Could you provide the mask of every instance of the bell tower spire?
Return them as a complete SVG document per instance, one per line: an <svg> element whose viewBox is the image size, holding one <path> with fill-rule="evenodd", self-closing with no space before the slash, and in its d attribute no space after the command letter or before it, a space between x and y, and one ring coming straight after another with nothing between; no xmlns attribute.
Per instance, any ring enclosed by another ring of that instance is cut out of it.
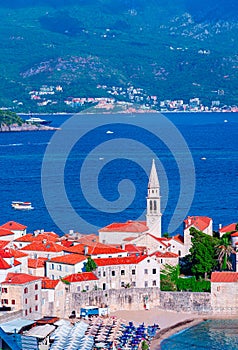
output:
<svg viewBox="0 0 238 350"><path fill-rule="evenodd" d="M161 209L161 205L160 188L159 181L156 168L154 159L153 158L152 165L149 180L148 186L147 201L147 209L146 222L149 229L149 232L155 236L160 238L161 236L161 216L162 218Z"/></svg>

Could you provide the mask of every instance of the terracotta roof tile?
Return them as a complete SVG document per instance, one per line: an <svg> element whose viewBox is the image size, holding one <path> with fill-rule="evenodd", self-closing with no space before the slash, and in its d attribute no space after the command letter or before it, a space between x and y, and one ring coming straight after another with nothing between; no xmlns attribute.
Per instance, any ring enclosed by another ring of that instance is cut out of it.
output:
<svg viewBox="0 0 238 350"><path fill-rule="evenodd" d="M21 250L26 251L34 251L57 252L61 252L63 251L63 247L60 245L51 241L46 241L42 242L33 242L26 246L27 247L21 248Z"/></svg>
<svg viewBox="0 0 238 350"><path fill-rule="evenodd" d="M24 230L28 227L26 226L21 224L13 221L10 221L6 223L2 225L1 224L1 228L4 228L10 230L19 231L17 230L22 231Z"/></svg>
<svg viewBox="0 0 238 350"><path fill-rule="evenodd" d="M50 261L58 263L62 263L70 265L74 265L76 264L87 260L87 257L82 255L76 254L67 254L67 255L51 258Z"/></svg>
<svg viewBox="0 0 238 350"><path fill-rule="evenodd" d="M98 266L103 266L118 265L133 264L137 264L149 256L145 255L144 255L139 257L132 256L115 258L103 258L93 259L97 265Z"/></svg>
<svg viewBox="0 0 238 350"><path fill-rule="evenodd" d="M101 243L94 243L94 245L92 246L86 246L83 244L78 244L74 246L67 248L64 249L65 251L80 254L85 254L85 247L87 247L87 251L88 251L87 255L91 255L110 254L116 254L125 253L125 250L119 249L121 248L116 248L110 245L106 245Z"/></svg>
<svg viewBox="0 0 238 350"><path fill-rule="evenodd" d="M231 237L238 237L238 231L237 231L233 233L232 232Z"/></svg>
<svg viewBox="0 0 238 350"><path fill-rule="evenodd" d="M72 274L63 278L63 280L64 280L71 283L77 282L88 281L94 280L98 280L98 277L92 272L84 272L80 273Z"/></svg>
<svg viewBox="0 0 238 350"><path fill-rule="evenodd" d="M132 221L130 220L124 223L113 223L105 227L100 229L99 232L132 232L139 233L148 231L148 226L147 228L146 222L142 221Z"/></svg>
<svg viewBox="0 0 238 350"><path fill-rule="evenodd" d="M229 232L236 231L236 229L237 223L234 223L230 224L226 226L225 226L220 229L219 230L220 233L225 233Z"/></svg>
<svg viewBox="0 0 238 350"><path fill-rule="evenodd" d="M5 270L11 268L11 265L6 262L1 256L0 259L0 270Z"/></svg>
<svg viewBox="0 0 238 350"><path fill-rule="evenodd" d="M6 284L25 284L33 281L37 281L41 279L40 277L36 277L28 274L20 273L8 273L4 282L1 283Z"/></svg>
<svg viewBox="0 0 238 350"><path fill-rule="evenodd" d="M30 242L29 243L34 241L34 237L32 233L29 233L25 235L14 240L14 242L28 242L26 243Z"/></svg>
<svg viewBox="0 0 238 350"><path fill-rule="evenodd" d="M169 240L173 239L182 244L184 244L184 240L183 236L182 236L178 234L174 236L167 239Z"/></svg>
<svg viewBox="0 0 238 350"><path fill-rule="evenodd" d="M169 245L168 239L163 237L159 238L161 237L157 237L151 234L147 234L150 236L154 238L154 239L162 244L167 248Z"/></svg>
<svg viewBox="0 0 238 350"><path fill-rule="evenodd" d="M61 281L59 280L52 280L46 277L42 278L42 289L55 289L55 288L58 284Z"/></svg>
<svg viewBox="0 0 238 350"><path fill-rule="evenodd" d="M150 256L154 256L154 255L159 258L178 258L179 256L179 255L172 252L156 252L154 253Z"/></svg>
<svg viewBox="0 0 238 350"><path fill-rule="evenodd" d="M14 235L15 234L11 231L5 228L0 227L0 236L3 236L1 237L6 236Z"/></svg>
<svg viewBox="0 0 238 350"><path fill-rule="evenodd" d="M36 259L34 259L28 258L28 268L41 268L45 266L45 261L49 260L46 258L40 257Z"/></svg>
<svg viewBox="0 0 238 350"><path fill-rule="evenodd" d="M4 249L11 241L0 240L0 249Z"/></svg>
<svg viewBox="0 0 238 350"><path fill-rule="evenodd" d="M213 272L211 276L211 282L214 283L231 283L238 282L238 272Z"/></svg>
<svg viewBox="0 0 238 350"><path fill-rule="evenodd" d="M185 228L188 228L193 226L197 228L198 230L202 231L206 229L209 225L212 219L208 217L204 216L189 216L184 220L185 226Z"/></svg>

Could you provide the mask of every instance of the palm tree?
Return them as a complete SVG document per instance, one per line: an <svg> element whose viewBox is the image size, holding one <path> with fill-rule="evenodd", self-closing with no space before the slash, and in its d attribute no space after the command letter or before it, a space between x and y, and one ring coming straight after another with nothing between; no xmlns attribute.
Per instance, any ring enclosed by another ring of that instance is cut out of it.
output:
<svg viewBox="0 0 238 350"><path fill-rule="evenodd" d="M218 257L218 261L220 266L220 270L232 270L232 264L229 258L230 258L231 254L236 254L236 252L230 243L229 238L227 237L222 237L220 241L219 245L216 246L216 252Z"/></svg>

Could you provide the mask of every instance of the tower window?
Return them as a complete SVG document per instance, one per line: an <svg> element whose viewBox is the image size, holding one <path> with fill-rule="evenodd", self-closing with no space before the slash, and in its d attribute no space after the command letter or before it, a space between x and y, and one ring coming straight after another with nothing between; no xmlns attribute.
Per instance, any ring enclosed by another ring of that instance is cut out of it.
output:
<svg viewBox="0 0 238 350"><path fill-rule="evenodd" d="M156 212L157 208L157 203L158 202L154 201L154 209Z"/></svg>
<svg viewBox="0 0 238 350"><path fill-rule="evenodd" d="M150 211L152 211L153 207L152 201L150 201Z"/></svg>

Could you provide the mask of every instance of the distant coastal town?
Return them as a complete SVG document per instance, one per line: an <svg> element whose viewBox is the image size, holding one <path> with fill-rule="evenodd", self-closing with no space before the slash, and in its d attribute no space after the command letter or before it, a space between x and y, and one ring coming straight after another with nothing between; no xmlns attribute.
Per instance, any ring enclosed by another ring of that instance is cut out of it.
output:
<svg viewBox="0 0 238 350"><path fill-rule="evenodd" d="M238 106L234 105L230 106L224 104L218 99L224 95L224 90L217 90L217 99L212 101L208 106L204 104L199 97L193 97L186 101L182 99L170 100L172 99L159 100L158 96L154 95L148 95L144 89L130 85L126 87L122 86L116 86L98 85L97 88L99 97L78 96L64 97L64 87L60 85L53 86L51 85L43 85L37 90L33 90L28 93L29 99L27 107L23 102L16 99L12 101L12 106L2 106L1 109L9 109L18 112L29 112L29 107L31 112L45 113L60 112L73 113L83 111L91 113L100 112L100 113L133 112L160 112L164 113L169 112L238 112Z"/></svg>

